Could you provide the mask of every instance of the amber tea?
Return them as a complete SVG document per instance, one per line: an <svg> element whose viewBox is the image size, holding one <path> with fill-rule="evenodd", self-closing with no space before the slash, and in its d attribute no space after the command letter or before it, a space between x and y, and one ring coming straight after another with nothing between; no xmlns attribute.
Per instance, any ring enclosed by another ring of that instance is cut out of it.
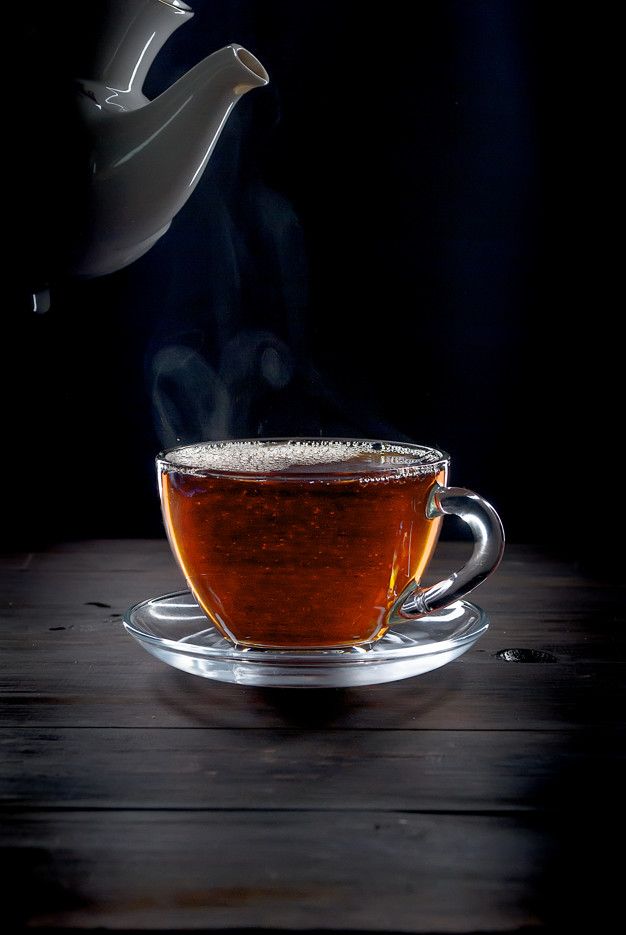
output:
<svg viewBox="0 0 626 935"><path fill-rule="evenodd" d="M360 440L291 439L205 443L172 450L159 460L163 513L172 548L200 606L225 636L238 644L266 647L340 647L379 639L388 627L389 612L408 584L420 580L435 546L441 522L440 515L428 517L428 503L434 488L447 482L447 458L440 452L415 446Z"/></svg>

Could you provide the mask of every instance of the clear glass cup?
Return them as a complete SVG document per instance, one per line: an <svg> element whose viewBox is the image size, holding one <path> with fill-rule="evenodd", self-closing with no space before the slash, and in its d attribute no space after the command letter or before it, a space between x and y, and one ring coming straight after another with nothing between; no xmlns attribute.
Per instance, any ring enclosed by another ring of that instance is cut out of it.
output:
<svg viewBox="0 0 626 935"><path fill-rule="evenodd" d="M235 645L266 648L311 649L360 645L374 642L403 620L412 620L452 604L478 586L499 565L504 545L503 525L493 507L471 490L447 485L450 458L445 452L419 445L366 439L280 438L214 442L183 446L162 453L157 459L162 508L170 545L199 605L221 633ZM443 516L458 515L471 529L475 542L470 560L458 571L428 588L420 584L436 545Z"/></svg>

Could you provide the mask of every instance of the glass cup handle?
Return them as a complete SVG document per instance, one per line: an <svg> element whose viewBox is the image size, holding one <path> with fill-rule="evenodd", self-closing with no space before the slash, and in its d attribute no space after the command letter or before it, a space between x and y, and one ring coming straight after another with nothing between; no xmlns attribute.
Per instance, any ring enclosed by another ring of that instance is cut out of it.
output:
<svg viewBox="0 0 626 935"><path fill-rule="evenodd" d="M447 606L463 597L479 585L498 567L503 555L505 538L502 523L495 509L475 492L461 487L446 487L435 484L429 498L426 509L426 515L430 519L446 515L456 515L469 525L474 537L474 545L471 557L459 571L429 587L421 587L415 582L410 582L393 605L390 615L402 618L416 618Z"/></svg>

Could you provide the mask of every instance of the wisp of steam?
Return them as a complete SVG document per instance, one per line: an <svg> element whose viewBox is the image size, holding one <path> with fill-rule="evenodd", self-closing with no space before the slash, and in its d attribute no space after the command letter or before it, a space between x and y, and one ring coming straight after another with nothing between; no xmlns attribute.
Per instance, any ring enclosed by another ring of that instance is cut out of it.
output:
<svg viewBox="0 0 626 935"><path fill-rule="evenodd" d="M204 199L199 207L206 218L206 238L199 244L196 237L178 247L186 265L197 264L206 271L202 296L190 301L182 282L179 295L165 301L147 362L155 430L163 448L206 440L268 436L294 436L347 435L408 440L406 435L368 415L361 403L338 392L312 359L308 334L308 280L306 250L301 226L292 206L283 194L272 190L261 180L241 171L240 140L250 136L236 112L232 132L225 139L195 197Z"/></svg>

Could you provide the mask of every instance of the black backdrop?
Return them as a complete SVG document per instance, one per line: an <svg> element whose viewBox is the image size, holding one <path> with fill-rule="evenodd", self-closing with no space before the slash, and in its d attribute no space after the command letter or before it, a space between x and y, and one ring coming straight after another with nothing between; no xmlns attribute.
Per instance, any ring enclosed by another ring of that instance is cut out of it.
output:
<svg viewBox="0 0 626 935"><path fill-rule="evenodd" d="M75 195L67 178L72 156L71 117L63 102L90 36L92 4L74 4L72 20L60 19L58 4L35 5L17 29L29 65L24 80L27 119L16 132L19 205L15 291L5 318L4 375L7 379L5 519L12 541L20 546L73 537L161 534L152 457L164 445L210 437L295 434L365 436L415 440L442 446L453 454L453 481L479 490L500 508L510 539L558 543L586 558L597 553L597 538L611 529L605 493L611 462L605 433L613 420L612 345L595 246L592 197L594 111L580 69L579 42L589 22L574 23L572 8L512 0L450 0L429 4L272 0L191 0L196 16L167 42L148 77L146 92L152 97L212 50L237 40L256 54L270 72L271 84L244 97L228 123L200 185L165 237L136 264L105 278L77 283L52 270L52 309L44 316L27 311L27 289L48 276L54 240L62 239Z"/></svg>

